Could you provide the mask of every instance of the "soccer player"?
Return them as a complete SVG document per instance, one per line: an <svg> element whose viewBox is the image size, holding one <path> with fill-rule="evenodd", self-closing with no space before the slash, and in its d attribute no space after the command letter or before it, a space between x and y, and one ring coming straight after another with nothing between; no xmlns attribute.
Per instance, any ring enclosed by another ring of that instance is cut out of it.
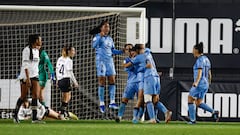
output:
<svg viewBox="0 0 240 135"><path fill-rule="evenodd" d="M134 123L138 123L139 120L142 116L144 112L144 103L143 94L144 80L144 75L146 64L146 57L144 51L144 49L139 49L135 46L137 46L140 44L136 44L132 50L134 53L135 51L137 55L129 62L125 64L124 65L125 69L126 68L133 66L134 68L134 72L137 76L138 83L137 88L138 86L138 99L133 111L133 118L132 122Z"/></svg>
<svg viewBox="0 0 240 135"><path fill-rule="evenodd" d="M109 34L110 30L110 26L108 21L103 21L99 26L90 31L90 34L94 36L92 43L92 47L95 49L96 53L96 64L98 80L99 85L98 88L98 93L100 104L99 102L100 108L100 113L105 113L104 91L105 89L106 77L108 80L108 88L109 92L110 100L109 108L116 109L118 109L118 105L115 102L115 93L116 89L115 82L115 77L116 73L113 59L113 55L123 54L123 51L117 50L115 48L113 40L110 36Z"/></svg>
<svg viewBox="0 0 240 135"><path fill-rule="evenodd" d="M46 106L45 102L44 101L44 91L46 84L46 83L48 79L48 74L46 70L46 65L47 65L51 75L51 79L54 85L55 83L55 75L53 67L47 53L43 48L41 45L41 48L39 52L40 56L39 69L39 76L40 92L40 97L39 99L41 104L45 106Z"/></svg>
<svg viewBox="0 0 240 135"><path fill-rule="evenodd" d="M210 107L205 103L202 102L204 97L208 90L209 86L209 85L211 82L212 75L211 74L211 64L208 58L208 57L203 54L203 43L201 42L198 44L194 45L193 50L193 54L194 58L198 58L197 59L193 67L193 73L194 81L190 90L188 98L188 110L190 119L189 124L195 124L196 122L196 106L202 109L211 113L216 121L220 120L219 119L219 111L216 111Z"/></svg>
<svg viewBox="0 0 240 135"><path fill-rule="evenodd" d="M143 44L139 44L135 47L138 48L136 49L143 50L145 49L146 60L146 68L144 74L144 101L147 107L148 114L150 119L148 122L149 123L156 123L156 116L154 108L159 111L162 111L165 115L165 122L167 123L171 120L172 112L167 109L159 100L160 90L161 89L160 84L160 77L157 71L155 63L151 54L150 49L146 48L146 49L145 48Z"/></svg>
<svg viewBox="0 0 240 135"><path fill-rule="evenodd" d="M38 103L37 112L38 112L37 114L37 118L41 120L42 119L48 118L52 119L61 120L60 115L60 114L50 108L45 106L40 103ZM31 99L27 99L29 100L25 100L21 106L19 111L18 116L19 120L26 120L30 119L30 118L32 114L31 106L30 105ZM70 112L69 112L68 116L69 118L74 120L78 120L78 117L74 114Z"/></svg>
<svg viewBox="0 0 240 135"><path fill-rule="evenodd" d="M62 56L57 60L56 69L57 85L61 91L62 93L62 97L61 114L61 119L64 119L67 115L67 107L69 102L71 98L71 85L73 82L73 87L78 88L79 86L77 81L74 75L73 70L73 62L71 58L73 58L75 55L75 48L71 46L64 46L62 50Z"/></svg>
<svg viewBox="0 0 240 135"><path fill-rule="evenodd" d="M39 97L40 89L38 76L39 68L38 70L39 58L39 46L43 45L42 44L42 41L40 35L36 34L29 36L29 45L24 48L22 52L22 62L21 71L19 76L21 88L21 95L18 99L16 105L14 116L14 122L19 123L21 123L20 122L17 116L19 111L19 109L23 102L26 98L29 90L30 88L32 91L32 123L43 123L37 119L37 105Z"/></svg>
<svg viewBox="0 0 240 135"><path fill-rule="evenodd" d="M127 105L128 101L134 98L135 97L133 96L138 94L138 82L137 76L134 71L134 67L133 66L125 68L125 70L128 74L127 84L123 93L122 97L122 101L119 108L118 113L118 115L115 120L116 122L120 122L124 114L126 105ZM129 56L125 58L124 63L125 64L131 61L131 59L137 54L132 50L133 46L132 44L126 44L124 50L126 55L128 55Z"/></svg>

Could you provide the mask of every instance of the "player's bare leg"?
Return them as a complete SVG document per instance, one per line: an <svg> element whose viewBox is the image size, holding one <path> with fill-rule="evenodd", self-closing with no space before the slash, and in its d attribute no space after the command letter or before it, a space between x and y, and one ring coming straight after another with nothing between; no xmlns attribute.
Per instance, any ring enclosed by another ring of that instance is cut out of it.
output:
<svg viewBox="0 0 240 135"><path fill-rule="evenodd" d="M14 113L14 122L16 123L20 123L20 122L18 118L18 114L20 107L25 99L26 99L26 97L28 93L28 87L25 85L27 84L21 81L20 88L21 86L21 94L17 101Z"/></svg>

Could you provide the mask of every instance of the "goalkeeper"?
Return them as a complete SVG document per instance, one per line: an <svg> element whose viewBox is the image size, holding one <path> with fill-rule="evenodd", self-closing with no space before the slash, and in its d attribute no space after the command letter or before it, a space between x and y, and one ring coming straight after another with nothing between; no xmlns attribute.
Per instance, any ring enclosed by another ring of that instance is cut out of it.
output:
<svg viewBox="0 0 240 135"><path fill-rule="evenodd" d="M55 83L55 75L54 70L48 55L46 51L44 50L42 46L41 47L41 48L39 52L40 58L39 67L38 65L39 69L39 76L40 92L40 96L39 100L42 105L46 106L44 100L44 91L46 84L46 83L48 79L48 73L46 69L46 64L49 70L51 75L51 79L53 82L54 85Z"/></svg>

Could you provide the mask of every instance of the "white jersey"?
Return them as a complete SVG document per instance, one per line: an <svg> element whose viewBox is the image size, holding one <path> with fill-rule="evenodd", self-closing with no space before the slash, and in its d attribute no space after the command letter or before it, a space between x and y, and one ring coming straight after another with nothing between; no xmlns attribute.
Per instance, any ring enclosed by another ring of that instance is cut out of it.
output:
<svg viewBox="0 0 240 135"><path fill-rule="evenodd" d="M30 105L28 108L23 107L23 105L22 105L19 110L18 116L19 120L26 120L30 119L32 115L32 110ZM43 119L44 116L46 112L46 110L44 106L42 104L38 103L37 113L37 117L39 120Z"/></svg>
<svg viewBox="0 0 240 135"><path fill-rule="evenodd" d="M71 78L71 73L73 70L73 63L72 59L69 58L71 57L62 57L58 58L56 66L56 74L57 80L60 80L64 78Z"/></svg>
<svg viewBox="0 0 240 135"><path fill-rule="evenodd" d="M32 48L33 58L33 60L30 60L30 49L28 46L24 48L22 52L22 62L21 71L19 77L19 79L26 79L26 76L25 69L28 69L29 75L30 78L37 77L38 77L39 71L38 67L40 59L39 56L39 50L35 48Z"/></svg>

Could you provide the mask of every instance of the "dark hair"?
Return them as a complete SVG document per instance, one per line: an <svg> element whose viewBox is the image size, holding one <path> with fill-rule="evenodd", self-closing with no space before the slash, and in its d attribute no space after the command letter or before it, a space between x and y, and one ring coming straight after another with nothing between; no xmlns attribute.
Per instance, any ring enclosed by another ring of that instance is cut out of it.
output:
<svg viewBox="0 0 240 135"><path fill-rule="evenodd" d="M97 27L96 27L91 30L90 30L89 34L92 35L93 35L97 34L101 32L101 27L106 24L109 24L109 21L107 20L102 21Z"/></svg>
<svg viewBox="0 0 240 135"><path fill-rule="evenodd" d="M135 45L134 47L131 47L133 48L129 50L130 52L133 51L137 51L137 49Z"/></svg>
<svg viewBox="0 0 240 135"><path fill-rule="evenodd" d="M140 47L144 44L135 44L136 49L139 50L144 48Z"/></svg>
<svg viewBox="0 0 240 135"><path fill-rule="evenodd" d="M201 42L199 43L195 45L194 44L194 49L198 50L198 51L200 54L203 53L203 42Z"/></svg>
<svg viewBox="0 0 240 135"><path fill-rule="evenodd" d="M68 52L69 51L70 51L73 46L69 45L65 45L64 47L63 45L62 54L63 57L67 57L69 55Z"/></svg>
<svg viewBox="0 0 240 135"><path fill-rule="evenodd" d="M125 48L128 46L134 47L133 46L131 43L128 43L124 45L124 49Z"/></svg>
<svg viewBox="0 0 240 135"><path fill-rule="evenodd" d="M29 59L32 60L33 60L33 57L32 46L37 40L38 38L39 40L40 35L38 34L31 34L33 35L29 35L28 46L29 44L30 54Z"/></svg>

